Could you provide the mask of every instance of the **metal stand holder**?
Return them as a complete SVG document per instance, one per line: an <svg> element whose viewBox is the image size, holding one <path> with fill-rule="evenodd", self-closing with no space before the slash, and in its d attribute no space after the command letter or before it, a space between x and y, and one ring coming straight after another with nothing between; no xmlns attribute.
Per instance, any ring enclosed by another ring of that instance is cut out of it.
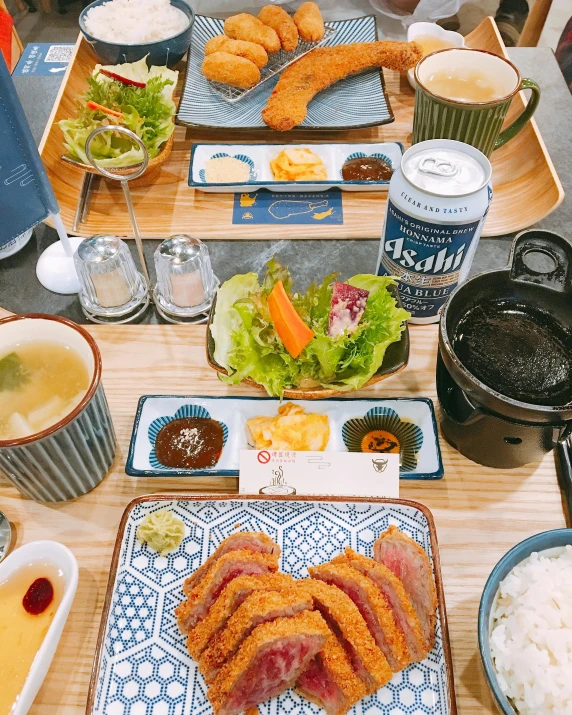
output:
<svg viewBox="0 0 572 715"><path fill-rule="evenodd" d="M145 289L142 293L140 301L135 307L131 307L126 311L119 310L96 312L82 302L82 309L87 318L95 323L106 324L113 323L120 324L132 322L140 318L146 310L150 302L151 291L149 275L144 254L143 246L128 182L141 176L147 168L149 161L148 152L143 142L134 132L123 126L102 126L95 129L87 139L85 147L86 156L97 173L106 178L120 182L123 190L137 248ZM141 164L136 166L132 172L126 175L120 174L115 174L98 164L91 151L91 143L97 135L111 131L128 136L141 150L143 159Z"/></svg>

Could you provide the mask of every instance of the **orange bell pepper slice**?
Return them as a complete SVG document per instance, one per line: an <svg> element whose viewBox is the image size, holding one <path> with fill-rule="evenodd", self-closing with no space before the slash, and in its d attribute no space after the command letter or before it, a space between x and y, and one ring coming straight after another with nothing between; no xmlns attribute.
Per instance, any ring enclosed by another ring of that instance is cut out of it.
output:
<svg viewBox="0 0 572 715"><path fill-rule="evenodd" d="M268 305L270 314L276 330L286 349L295 360L314 336L314 332L304 323L296 311L285 290L282 281L278 281L268 297Z"/></svg>
<svg viewBox="0 0 572 715"><path fill-rule="evenodd" d="M124 118L124 113L110 109L100 104L90 100L87 103L88 108L95 111L101 111L111 116L119 118Z"/></svg>

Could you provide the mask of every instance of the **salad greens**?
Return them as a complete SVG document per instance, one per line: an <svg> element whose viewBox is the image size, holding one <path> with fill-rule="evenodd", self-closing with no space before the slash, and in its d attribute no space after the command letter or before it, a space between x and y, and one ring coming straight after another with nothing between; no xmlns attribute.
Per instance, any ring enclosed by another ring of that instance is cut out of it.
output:
<svg viewBox="0 0 572 715"><path fill-rule="evenodd" d="M77 101L78 117L59 121L59 125L64 134L64 144L71 157L85 164L90 164L85 153L85 144L90 133L97 127L119 125L127 127L140 137L148 151L150 159L157 156L164 142L168 140L174 129L173 117L176 109L173 99L178 73L165 67L147 67L146 57L135 63L111 66L96 65L92 76L87 79L89 88L81 99ZM96 137L91 144L92 155L103 167L116 168L129 166L142 162L142 150L123 135L105 132ZM125 83L102 74L101 69L146 85L142 87ZM101 105L95 108L89 108L88 103ZM110 110L119 116L107 113L104 109Z"/></svg>
<svg viewBox="0 0 572 715"><path fill-rule="evenodd" d="M396 283L393 278L365 274L354 276L346 282L353 286L369 291L365 312L355 332L335 337L328 336L329 320L332 298L332 286L337 274L328 275L320 284L314 282L304 294L292 293L293 281L289 271L273 258L268 264L266 275L261 285L255 273L237 275L224 283L218 290L215 314L210 328L215 344L214 359L229 372L229 376L218 376L227 384L236 384L247 377L264 386L270 395L282 397L285 388L321 386L344 391L360 389L381 366L387 348L390 344L399 340L409 313L396 305L396 301L387 288ZM296 360L287 352L274 327L268 308L268 295L280 279L299 316L314 331L315 335Z"/></svg>

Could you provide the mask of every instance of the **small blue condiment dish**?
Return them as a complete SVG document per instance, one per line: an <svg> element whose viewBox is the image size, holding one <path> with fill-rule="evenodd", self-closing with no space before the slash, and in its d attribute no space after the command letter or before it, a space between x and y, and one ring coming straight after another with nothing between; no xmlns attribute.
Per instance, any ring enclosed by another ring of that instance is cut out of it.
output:
<svg viewBox="0 0 572 715"><path fill-rule="evenodd" d="M499 712L505 715L518 715L516 710L503 692L498 681L495 666L491 655L490 642L490 635L492 628L492 615L493 605L496 599L500 584L515 566L527 559L533 552L542 552L572 544L572 529L563 528L540 533L525 540L515 546L500 559L487 580L480 603L478 617L478 632L479 646L483 668L488 685Z"/></svg>
<svg viewBox="0 0 572 715"><path fill-rule="evenodd" d="M79 17L79 26L86 40L92 47L103 64L121 64L135 62L147 56L147 65L152 66L163 66L174 67L182 58L190 46L195 14L192 8L183 0L171 0L171 5L184 12L189 20L188 26L178 35L163 40L140 44L129 44L115 43L101 40L91 35L85 27L85 17L89 10L110 0L96 0L83 9Z"/></svg>

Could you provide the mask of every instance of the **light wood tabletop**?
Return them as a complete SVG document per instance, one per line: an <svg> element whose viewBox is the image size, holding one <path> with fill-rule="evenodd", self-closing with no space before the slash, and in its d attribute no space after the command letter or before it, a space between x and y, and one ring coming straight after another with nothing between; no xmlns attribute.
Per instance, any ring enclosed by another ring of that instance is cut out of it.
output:
<svg viewBox="0 0 572 715"><path fill-rule="evenodd" d="M54 539L68 546L78 558L80 573L77 595L49 673L31 711L32 715L73 715L85 712L87 693L112 552L122 511L133 497L149 493L206 493L236 492L237 478L179 479L126 477L124 467L138 398L144 394L261 394L252 388L227 388L206 365L204 326L138 326L88 327L102 351L104 370L103 380L118 438L117 458L110 476L91 493L72 503L44 505L23 498L0 476L0 506L14 525L17 546L39 539ZM425 503L434 515L439 543L450 631L458 709L461 715L495 712L480 666L477 641L477 609L484 583L496 562L508 549L530 535L565 525L552 455L547 455L543 462L518 469L502 471L482 467L463 458L442 439L445 479L435 482L401 482L401 497ZM394 397L423 396L436 400L434 376L437 346L437 326L411 326L411 361L403 372L362 392L360 396Z"/></svg>

